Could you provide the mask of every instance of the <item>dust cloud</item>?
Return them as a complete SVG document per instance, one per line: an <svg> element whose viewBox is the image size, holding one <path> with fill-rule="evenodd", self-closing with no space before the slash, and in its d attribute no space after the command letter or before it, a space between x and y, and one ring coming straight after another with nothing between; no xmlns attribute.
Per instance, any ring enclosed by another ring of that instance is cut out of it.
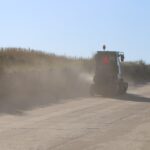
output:
<svg viewBox="0 0 150 150"><path fill-rule="evenodd" d="M51 104L63 102L65 100L72 98L83 97L88 96L90 83L91 81L90 75L82 71L78 68L73 69L71 68L65 68L61 69L44 69L40 70L24 71L17 71L9 73L6 71L0 74L0 88L1 86L0 95L0 112L3 113L20 114L24 112L25 110L29 110L38 107L43 107Z"/></svg>

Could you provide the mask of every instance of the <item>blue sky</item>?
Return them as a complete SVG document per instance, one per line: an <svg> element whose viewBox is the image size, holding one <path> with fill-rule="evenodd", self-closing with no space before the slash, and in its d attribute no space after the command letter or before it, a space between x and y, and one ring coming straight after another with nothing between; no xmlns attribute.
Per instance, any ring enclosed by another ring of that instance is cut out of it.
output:
<svg viewBox="0 0 150 150"><path fill-rule="evenodd" d="M64 54L70 56L76 56L89 57L93 55L95 51L100 50L103 44L107 44L107 49L111 50L124 51L126 56L126 60L137 60L141 59L149 63L150 63L150 1L146 0L77 0L0 0L0 21L0 47L16 47L31 48L41 50L52 53L60 54Z"/></svg>

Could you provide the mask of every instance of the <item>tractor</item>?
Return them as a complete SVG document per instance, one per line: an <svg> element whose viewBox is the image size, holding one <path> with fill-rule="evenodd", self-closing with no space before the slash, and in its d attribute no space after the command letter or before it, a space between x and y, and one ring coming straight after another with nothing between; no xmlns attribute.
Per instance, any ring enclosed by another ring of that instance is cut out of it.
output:
<svg viewBox="0 0 150 150"><path fill-rule="evenodd" d="M104 44L103 49L103 51L97 51L96 55L95 56L95 73L93 81L94 83L91 85L90 90L91 95L118 95L125 94L128 88L128 83L124 81L122 74L122 71L121 62L125 61L124 60L124 53L115 51L105 51L106 47Z"/></svg>

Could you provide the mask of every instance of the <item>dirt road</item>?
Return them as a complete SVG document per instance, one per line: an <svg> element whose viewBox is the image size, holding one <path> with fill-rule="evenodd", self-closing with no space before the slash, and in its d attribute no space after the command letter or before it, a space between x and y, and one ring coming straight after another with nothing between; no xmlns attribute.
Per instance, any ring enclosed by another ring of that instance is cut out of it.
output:
<svg viewBox="0 0 150 150"><path fill-rule="evenodd" d="M53 105L28 111L23 114L17 115L4 114L0 116L0 150L121 150L150 150L150 84L145 85L130 89L127 95L123 97L117 98L108 98L98 97L92 98L92 97L76 99L66 101L59 104L53 104Z"/></svg>

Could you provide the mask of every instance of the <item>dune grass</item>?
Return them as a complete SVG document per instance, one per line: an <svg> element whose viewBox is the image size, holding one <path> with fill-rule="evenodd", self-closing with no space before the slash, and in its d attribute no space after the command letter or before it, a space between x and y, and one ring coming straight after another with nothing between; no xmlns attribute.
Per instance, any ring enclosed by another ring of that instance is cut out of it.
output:
<svg viewBox="0 0 150 150"><path fill-rule="evenodd" d="M84 71L88 73L94 73L95 66L94 63L94 59L92 58L79 58L73 57L59 56L52 53L51 54L40 51L30 49L16 48L0 48L0 70L1 72L5 70L6 71L10 72L11 71L16 71L39 70L50 69L54 69L58 70L64 68L79 68ZM146 64L142 61L138 61L134 62L126 62L122 64L123 72L124 75L127 79L135 81L145 81L150 80L150 65Z"/></svg>

